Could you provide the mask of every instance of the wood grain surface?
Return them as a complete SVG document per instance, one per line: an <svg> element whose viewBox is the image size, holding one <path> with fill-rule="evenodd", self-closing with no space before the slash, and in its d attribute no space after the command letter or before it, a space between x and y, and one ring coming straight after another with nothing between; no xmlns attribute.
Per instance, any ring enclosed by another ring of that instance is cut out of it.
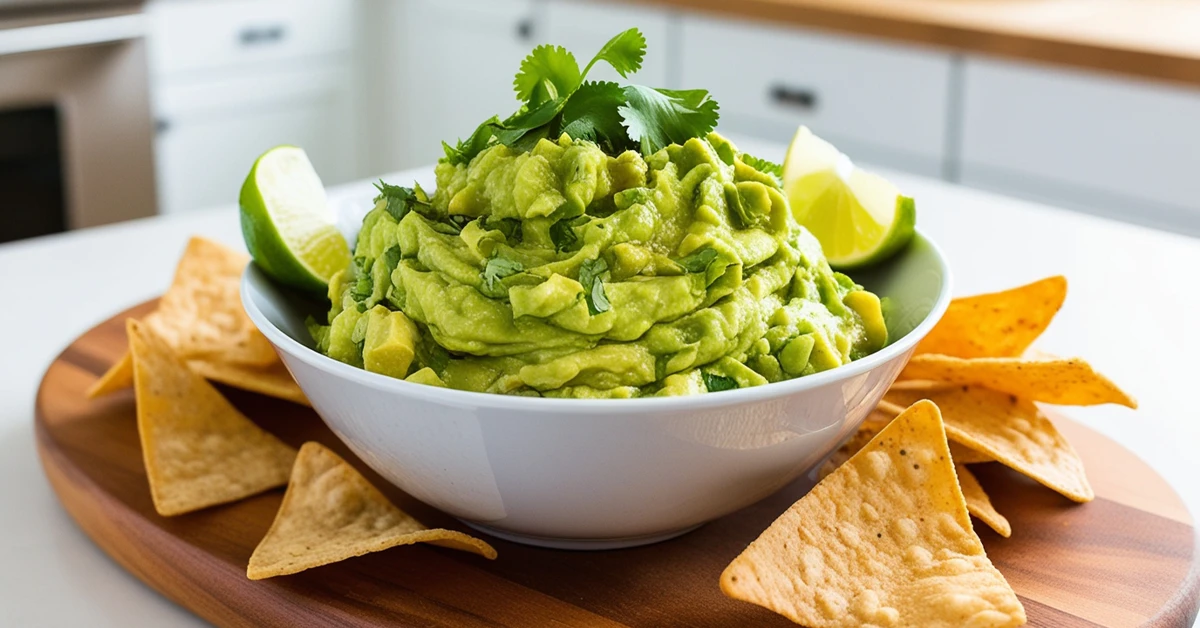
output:
<svg viewBox="0 0 1200 628"><path fill-rule="evenodd" d="M145 304L101 324L68 347L47 372L37 398L36 434L44 469L65 508L98 545L144 582L209 621L222 626L412 625L429 626L787 626L788 621L763 609L722 597L717 579L724 566L811 486L802 479L767 499L674 540L640 548L598 552L575 552L529 547L487 537L500 553L496 562L433 546L406 546L281 578L252 582L243 575L249 555L271 523L283 490L179 517L163 518L154 513L142 465L132 390L97 400L85 400L84 390L119 356L125 345L123 318L145 314L152 304ZM1093 503L1077 505L993 463L973 467L998 508L1013 524L1013 538L1003 540L981 524L976 525L990 556L1022 598L1032 626L1191 626L1200 594L1193 525L1178 497L1148 466L1114 442L1065 418L1058 422L1084 458L1098 497ZM389 486L349 453L310 409L232 389L224 392L251 418L292 445L318 439L352 462L402 508L428 525L465 529L460 523Z"/></svg>
<svg viewBox="0 0 1200 628"><path fill-rule="evenodd" d="M790 24L1009 58L1116 73L1196 86L1200 84L1200 5L1195 0L650 0L651 3L695 10L730 18L750 18L779 25Z"/></svg>

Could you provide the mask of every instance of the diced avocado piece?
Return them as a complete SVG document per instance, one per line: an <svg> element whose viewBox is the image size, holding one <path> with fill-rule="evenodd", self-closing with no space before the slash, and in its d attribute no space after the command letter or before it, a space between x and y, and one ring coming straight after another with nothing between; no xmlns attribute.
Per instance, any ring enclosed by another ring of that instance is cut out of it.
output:
<svg viewBox="0 0 1200 628"><path fill-rule="evenodd" d="M355 307L349 307L341 311L333 320L330 326L328 356L351 365L362 367L363 363L358 344L354 338L354 331L362 315Z"/></svg>
<svg viewBox="0 0 1200 628"><path fill-rule="evenodd" d="M414 323L402 312L390 311L385 306L376 306L367 312L367 328L363 352L363 365L366 370L398 378L404 378L407 374L415 353L415 342L418 332Z"/></svg>
<svg viewBox="0 0 1200 628"><path fill-rule="evenodd" d="M793 376L799 376L808 364L815 342L813 335L805 334L789 340L778 354L779 364L785 372Z"/></svg>
<svg viewBox="0 0 1200 628"><path fill-rule="evenodd" d="M422 384L446 388L446 385L433 369L429 367L425 367L408 376L405 381Z"/></svg>
<svg viewBox="0 0 1200 628"><path fill-rule="evenodd" d="M578 301L584 290L579 282L559 274L553 274L549 279L535 286L514 286L508 291L514 319L527 315L542 318L547 318L570 307Z"/></svg>
<svg viewBox="0 0 1200 628"><path fill-rule="evenodd" d="M848 293L843 299L844 305L857 314L862 321L868 346L864 348L866 354L879 350L888 343L888 332L879 297L873 293L861 290Z"/></svg>

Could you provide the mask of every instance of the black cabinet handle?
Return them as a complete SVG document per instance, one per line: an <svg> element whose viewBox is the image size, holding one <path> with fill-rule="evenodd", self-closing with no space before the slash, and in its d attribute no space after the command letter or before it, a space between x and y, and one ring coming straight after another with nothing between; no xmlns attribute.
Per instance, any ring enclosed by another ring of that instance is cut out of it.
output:
<svg viewBox="0 0 1200 628"><path fill-rule="evenodd" d="M246 46L252 46L275 43L282 41L286 36L286 28L280 24L253 27L248 27L241 30L238 35L238 39L241 45Z"/></svg>
<svg viewBox="0 0 1200 628"><path fill-rule="evenodd" d="M770 87L769 92L770 97L776 104L806 111L811 111L817 107L817 96L816 92L808 88L790 86L782 84L775 84Z"/></svg>
<svg viewBox="0 0 1200 628"><path fill-rule="evenodd" d="M520 40L527 41L533 37L534 33L534 24L532 18L527 17L518 21L516 25L516 35Z"/></svg>

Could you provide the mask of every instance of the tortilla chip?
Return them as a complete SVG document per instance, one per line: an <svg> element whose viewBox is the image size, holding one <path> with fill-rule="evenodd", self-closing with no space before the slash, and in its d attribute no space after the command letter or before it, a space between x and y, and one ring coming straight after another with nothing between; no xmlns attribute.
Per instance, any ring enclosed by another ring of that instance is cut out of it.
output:
<svg viewBox="0 0 1200 628"><path fill-rule="evenodd" d="M278 360L273 348L244 312L239 293L240 277L249 260L248 256L206 239L193 236L179 262L171 285L161 299L157 310L143 320L181 355L189 359L208 357L229 363L257 366L270 365Z"/></svg>
<svg viewBox="0 0 1200 628"><path fill-rule="evenodd" d="M131 354L127 349L120 359L109 368L86 392L86 397L90 399L109 394L129 387L133 385L133 363Z"/></svg>
<svg viewBox="0 0 1200 628"><path fill-rule="evenodd" d="M948 437L980 452L1077 502L1089 502L1095 497L1078 454L1034 403L985 388L963 386L954 390L938 392L926 395L914 392L892 391L886 396L895 403L911 403L923 398L932 400L941 409Z"/></svg>
<svg viewBox="0 0 1200 628"><path fill-rule="evenodd" d="M237 411L211 384L195 373L147 326L131 319L127 325L133 358L138 428L153 502L158 513L165 516L181 514L214 505L234 501L285 484L296 452Z"/></svg>
<svg viewBox="0 0 1200 628"><path fill-rule="evenodd" d="M233 387L274 397L307 406L311 405L302 391L282 362L266 367L252 367L205 360L189 360L188 365L193 371L209 380Z"/></svg>
<svg viewBox="0 0 1200 628"><path fill-rule="evenodd" d="M991 462L995 461L985 453L973 449L953 440L949 440L949 447L953 460L958 464L976 464L981 463Z"/></svg>
<svg viewBox="0 0 1200 628"><path fill-rule="evenodd" d="M1005 517L996 511L987 494L979 483L976 477L966 468L965 464L956 461L954 466L967 508L970 514L982 521L1002 537L1007 538L1011 537L1011 525Z"/></svg>
<svg viewBox="0 0 1200 628"><path fill-rule="evenodd" d="M810 628L825 628L862 625L944 627L967 625L1001 627L1022 625L1026 618L1019 599L989 560L972 526L949 454L938 408L927 401L910 407L851 459L792 506L726 568L719 583L726 596L763 606Z"/></svg>
<svg viewBox="0 0 1200 628"><path fill-rule="evenodd" d="M956 299L952 301L943 317L933 329L917 346L916 354L932 353L966 358L1019 356L1042 334L1064 302L1067 291L1067 280L1061 276L1054 276L1023 286L1006 291Z"/></svg>
<svg viewBox="0 0 1200 628"><path fill-rule="evenodd" d="M981 520L1003 537L1008 538L1011 533L1011 528L1007 520L995 510L988 497L974 476L964 465L971 463L992 461L989 457L950 440L948 444L951 455L969 513ZM819 477L823 479L832 473L865 446L892 421L866 420L854 434L823 463L819 471Z"/></svg>
<svg viewBox="0 0 1200 628"><path fill-rule="evenodd" d="M247 577L254 580L296 573L307 569L398 546L424 542L475 553L492 560L498 554L488 543L460 532L443 529L429 529L394 506L356 470L333 452L316 442L308 442L302 447L296 460L284 499L271 527L249 559Z"/></svg>
<svg viewBox="0 0 1200 628"><path fill-rule="evenodd" d="M900 376L906 379L931 379L954 384L982 386L1026 399L1054 404L1083 406L1114 403L1133 408L1137 407L1136 401L1107 378L1097 372L1081 358L1058 358L1045 353L1032 358L990 358L964 359L941 355L920 355L912 358Z"/></svg>

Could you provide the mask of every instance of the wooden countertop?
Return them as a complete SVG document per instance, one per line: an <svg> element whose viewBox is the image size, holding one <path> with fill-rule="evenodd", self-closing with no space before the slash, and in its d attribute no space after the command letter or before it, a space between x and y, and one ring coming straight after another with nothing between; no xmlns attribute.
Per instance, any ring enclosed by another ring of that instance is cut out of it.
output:
<svg viewBox="0 0 1200 628"><path fill-rule="evenodd" d="M849 33L991 55L1110 72L1200 87L1200 0L649 0L653 3L719 14Z"/></svg>

